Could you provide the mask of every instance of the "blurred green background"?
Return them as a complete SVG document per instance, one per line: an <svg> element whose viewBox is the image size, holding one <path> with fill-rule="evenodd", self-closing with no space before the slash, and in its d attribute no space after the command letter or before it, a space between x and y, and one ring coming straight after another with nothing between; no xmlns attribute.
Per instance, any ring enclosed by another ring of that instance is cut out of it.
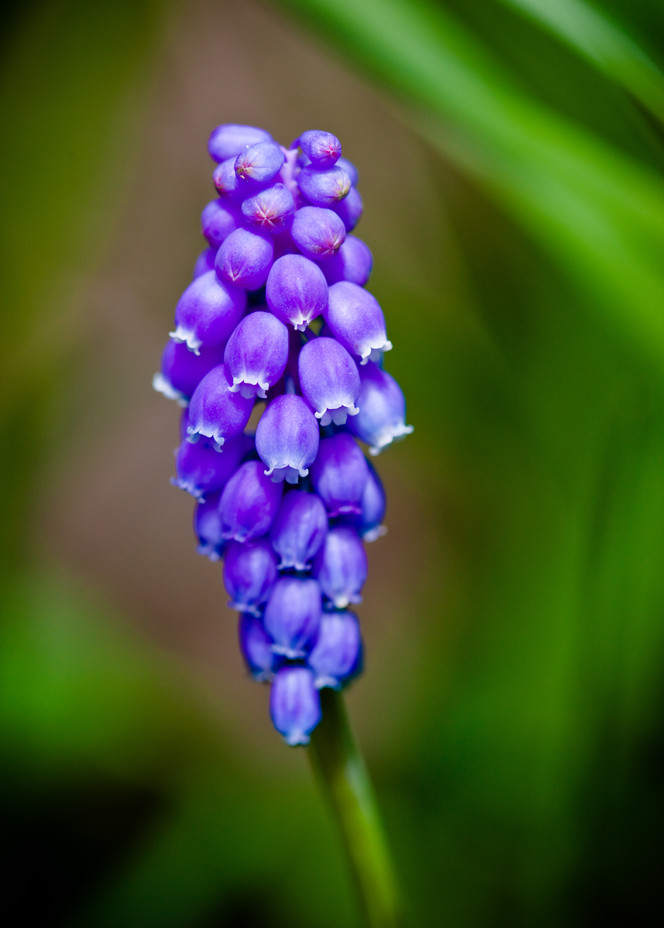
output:
<svg viewBox="0 0 664 928"><path fill-rule="evenodd" d="M2 392L2 627L0 647L1 799L10 899L20 905L20 924L181 928L267 925L355 928L358 920L334 827L312 783L304 750L286 749L268 722L266 690L248 681L236 647L235 617L226 608L219 567L194 555L190 500L169 486L177 431L177 410L149 389L176 305L200 248L199 212L212 195L206 135L220 121L260 124L285 143L312 126L335 131L358 168L366 212L358 231L375 253L371 289L384 308L394 349L386 365L405 389L415 435L377 460L389 493L388 536L370 547L370 577L359 612L365 631L368 671L348 693L349 711L371 770L404 887L411 926L590 926L609 918L640 926L661 902L658 852L664 820L664 609L664 92L661 5L653 0L426 0L319 0L266 3L34 0L12 7L2 41Z"/></svg>

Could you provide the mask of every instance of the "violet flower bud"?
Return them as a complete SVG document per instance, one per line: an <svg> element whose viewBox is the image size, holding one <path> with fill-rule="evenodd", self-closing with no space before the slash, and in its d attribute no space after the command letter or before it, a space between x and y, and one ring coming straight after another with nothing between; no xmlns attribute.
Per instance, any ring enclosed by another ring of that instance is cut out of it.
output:
<svg viewBox="0 0 664 928"><path fill-rule="evenodd" d="M274 482L263 473L263 464L258 461L249 461L242 464L228 481L222 493L219 506L222 519L222 533L224 538L244 542L268 533L278 510L283 490L282 484Z"/></svg>
<svg viewBox="0 0 664 928"><path fill-rule="evenodd" d="M207 495L221 490L235 472L240 459L241 447L239 443L229 443L222 455L204 441L193 444L185 440L176 452L176 477L171 479L172 484L186 491L199 500L205 499Z"/></svg>
<svg viewBox="0 0 664 928"><path fill-rule="evenodd" d="M323 261L332 257L338 250L345 239L346 231L343 220L332 210L316 206L306 206L298 209L292 221L291 232L293 240L303 254L314 260Z"/></svg>
<svg viewBox="0 0 664 928"><path fill-rule="evenodd" d="M211 270L214 270L216 256L218 248L210 246L200 253L195 263L192 277L194 279Z"/></svg>
<svg viewBox="0 0 664 928"><path fill-rule="evenodd" d="M302 255L286 254L275 261L269 273L266 284L266 300L271 311L283 322L292 325L296 330L304 331L312 321L324 312L328 303L328 287L321 269L312 261Z"/></svg>
<svg viewBox="0 0 664 928"><path fill-rule="evenodd" d="M328 520L325 508L318 495L299 490L295 490L285 494L270 534L273 548L280 558L279 569L293 568L299 571L310 570L311 562L323 543L328 529Z"/></svg>
<svg viewBox="0 0 664 928"><path fill-rule="evenodd" d="M198 355L188 350L187 345L169 340L162 354L161 370L153 376L153 388L168 398L176 400L180 406L186 406L198 384L207 373L222 361L223 353L219 348L201 349Z"/></svg>
<svg viewBox="0 0 664 928"><path fill-rule="evenodd" d="M272 136L266 131L257 127L233 124L223 124L216 127L211 133L208 140L208 151L212 159L219 162L231 157L235 157L242 151L251 145L261 142L268 142L272 140Z"/></svg>
<svg viewBox="0 0 664 928"><path fill-rule="evenodd" d="M329 285L344 280L364 287L367 283L371 274L373 261L371 251L363 241L352 235L348 235L336 254L321 266Z"/></svg>
<svg viewBox="0 0 664 928"><path fill-rule="evenodd" d="M361 371L361 386L358 401L360 412L349 425L349 430L368 445L370 454L377 455L388 445L413 431L413 427L405 424L405 400L400 387L394 378L375 364L367 364Z"/></svg>
<svg viewBox="0 0 664 928"><path fill-rule="evenodd" d="M351 182L347 173L340 167L334 166L326 170L322 170L313 165L302 168L298 177L298 182L301 192L313 206L326 207L331 207L347 196L351 188Z"/></svg>
<svg viewBox="0 0 664 928"><path fill-rule="evenodd" d="M266 632L260 619L248 613L244 613L239 617L238 628L238 634L241 651L248 669L253 678L259 682L271 681L274 673L283 662L272 650L272 640Z"/></svg>
<svg viewBox="0 0 664 928"><path fill-rule="evenodd" d="M316 457L319 445L319 425L303 397L286 394L271 400L259 420L256 432L256 450L267 468L265 472L273 480L297 483L298 479L308 475L310 466Z"/></svg>
<svg viewBox="0 0 664 928"><path fill-rule="evenodd" d="M310 734L320 721L321 713L319 693L314 684L314 674L309 668L298 666L286 666L279 669L273 679L270 698L270 713L273 724L289 745L309 744Z"/></svg>
<svg viewBox="0 0 664 928"><path fill-rule="evenodd" d="M318 454L311 470L311 477L314 488L323 501L330 517L348 513L360 514L362 497L368 477L368 464L360 448L349 434L342 432L321 440Z"/></svg>
<svg viewBox="0 0 664 928"><path fill-rule="evenodd" d="M323 545L319 551L314 562L313 575L318 581L325 597L337 608L345 608L351 603L361 603L361 590L366 580L368 568L367 556L363 544L354 528L342 525L331 528L328 532Z"/></svg>
<svg viewBox="0 0 664 928"><path fill-rule="evenodd" d="M199 276L186 288L177 305L175 313L175 330L169 334L174 341L186 344L190 351L199 354L202 346L212 348L223 344L242 317L246 304L246 293L219 280L215 272L209 271Z"/></svg>
<svg viewBox="0 0 664 928"><path fill-rule="evenodd" d="M268 389L279 381L285 371L289 349L288 328L270 312L256 311L246 316L238 325L232 334L226 346L224 360L229 377L232 381L231 392L240 392L242 396L265 398Z"/></svg>
<svg viewBox="0 0 664 928"><path fill-rule="evenodd" d="M201 226L203 234L210 245L218 248L231 232L237 228L238 222L237 214L227 204L224 200L217 198L206 205L201 214Z"/></svg>
<svg viewBox="0 0 664 928"><path fill-rule="evenodd" d="M347 196L343 199L335 203L330 207L342 221L347 233L351 232L357 225L363 213L363 203L361 195L355 186L352 186Z"/></svg>
<svg viewBox="0 0 664 928"><path fill-rule="evenodd" d="M271 590L277 578L277 561L271 546L267 541L259 539L253 542L240 543L232 540L228 545L224 556L223 576L225 588L231 598L228 604L231 608L258 616L261 612L261 607L266 603Z"/></svg>
<svg viewBox="0 0 664 928"><path fill-rule="evenodd" d="M218 276L221 280L247 290L256 290L265 284L274 256L274 245L269 237L240 227L231 232L219 248L215 263L215 268Z"/></svg>
<svg viewBox="0 0 664 928"><path fill-rule="evenodd" d="M387 339L383 313L376 299L366 290L351 282L342 281L332 285L329 289L328 307L324 314L325 321L331 332L354 357L359 357L362 365L370 361L377 361L382 357L382 353L391 349L393 345Z"/></svg>
<svg viewBox="0 0 664 928"><path fill-rule="evenodd" d="M339 689L362 670L363 650L359 622L353 612L330 612L322 614L317 641L307 659L307 665L313 670L315 677L314 685L319 689L325 687Z"/></svg>
<svg viewBox="0 0 664 928"><path fill-rule="evenodd" d="M279 145L271 141L262 141L249 146L236 157L234 168L239 179L250 184L266 184L273 180L279 172L285 160L284 152Z"/></svg>
<svg viewBox="0 0 664 928"><path fill-rule="evenodd" d="M242 432L250 418L254 402L253 397L247 397L231 389L232 383L226 367L223 363L213 368L200 382L192 395L189 407L188 439L192 442L196 442L202 437L210 440L219 452L227 439Z"/></svg>
<svg viewBox="0 0 664 928"><path fill-rule="evenodd" d="M298 369L302 394L313 409L322 426L326 426L331 422L337 425L344 425L348 415L355 416L360 410L355 406L360 390L360 377L354 360L342 345L333 338L317 337L302 346L299 356Z"/></svg>
<svg viewBox="0 0 664 928"><path fill-rule="evenodd" d="M246 195L247 190L235 172L235 156L226 159L217 165L213 173L213 184L220 198L234 203Z"/></svg>
<svg viewBox="0 0 664 928"><path fill-rule="evenodd" d="M198 540L197 552L213 561L219 560L223 555L226 545L221 532L221 519L218 508L220 496L220 491L207 495L205 499L197 502L194 512L193 522L194 532Z"/></svg>
<svg viewBox="0 0 664 928"><path fill-rule="evenodd" d="M292 147L300 147L304 155L315 168L326 169L331 167L337 163L341 155L342 148L339 139L331 133L319 130L307 130L294 142Z"/></svg>
<svg viewBox="0 0 664 928"><path fill-rule="evenodd" d="M282 231L286 226L295 209L295 201L290 191L282 183L277 183L245 199L242 203L241 210L244 220L264 232L269 233Z"/></svg>
<svg viewBox="0 0 664 928"><path fill-rule="evenodd" d="M387 530L383 524L386 508L386 495L381 481L371 463L367 460L369 475L362 497L360 514L351 515L343 517L343 523L354 526L365 543L374 541L386 534Z"/></svg>
<svg viewBox="0 0 664 928"><path fill-rule="evenodd" d="M322 612L322 602L320 586L315 580L285 576L279 578L273 586L265 608L264 619L264 627L272 639L274 653L283 654L288 659L304 658L313 645L317 635Z"/></svg>

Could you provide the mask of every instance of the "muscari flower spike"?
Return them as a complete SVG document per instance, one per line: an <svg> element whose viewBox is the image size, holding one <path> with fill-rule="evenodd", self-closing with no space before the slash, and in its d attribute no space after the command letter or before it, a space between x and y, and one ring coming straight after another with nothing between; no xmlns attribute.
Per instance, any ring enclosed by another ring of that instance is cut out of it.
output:
<svg viewBox="0 0 664 928"><path fill-rule="evenodd" d="M288 745L306 744L321 718L320 688L342 689L362 671L364 650L359 620L347 607L359 602L368 571L364 544L384 534L385 490L365 452L374 455L410 432L401 387L384 369L384 355L391 347L381 306L366 288L372 269L372 251L352 232L364 210L355 166L343 156L339 138L323 130L306 130L286 149L265 130L252 126L225 124L214 128L208 140L216 196L201 210L201 228L206 243L175 311L175 324L153 387L183 407L173 483L196 498L193 523L199 553L214 561L223 559L223 580L231 607L237 610L240 651L251 677L270 686L270 716Z"/></svg>

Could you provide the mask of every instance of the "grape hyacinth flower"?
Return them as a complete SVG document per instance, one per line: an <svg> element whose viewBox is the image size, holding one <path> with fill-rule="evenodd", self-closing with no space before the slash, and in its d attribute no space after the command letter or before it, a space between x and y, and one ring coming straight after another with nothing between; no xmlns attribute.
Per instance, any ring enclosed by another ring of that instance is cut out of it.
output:
<svg viewBox="0 0 664 928"><path fill-rule="evenodd" d="M225 123L212 131L208 143L216 195L201 211L201 228L206 244L175 311L175 325L154 381L155 388L184 407L174 483L195 497L194 529L200 554L223 562L223 581L232 607L239 611L239 646L251 676L272 686L271 719L288 744L307 744L321 717L321 690L343 688L361 670L363 648L359 620L346 607L359 602L368 571L364 544L382 536L386 496L379 477L367 459L412 430L405 420L405 400L397 381L383 369L383 355L391 348L382 308L366 287L372 268L372 252L361 239L351 233L363 212L356 167L343 156L340 140L330 132L307 129L286 149L262 128ZM248 429L253 409L260 413L254 431Z"/></svg>

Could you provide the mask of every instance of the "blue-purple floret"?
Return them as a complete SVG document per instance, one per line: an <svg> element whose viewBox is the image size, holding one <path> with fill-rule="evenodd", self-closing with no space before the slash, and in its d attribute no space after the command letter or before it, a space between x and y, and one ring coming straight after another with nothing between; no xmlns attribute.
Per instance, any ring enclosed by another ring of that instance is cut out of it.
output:
<svg viewBox="0 0 664 928"><path fill-rule="evenodd" d="M239 648L250 676L269 685L272 723L289 745L307 744L321 717L320 688L345 688L363 669L363 644L359 620L347 607L360 601L368 570L365 543L381 537L387 497L379 477L368 458L410 432L401 387L384 369L384 355L391 347L381 306L367 288L373 258L367 245L351 233L363 210L356 166L343 157L339 138L321 129L302 132L288 149L281 146L262 128L228 123L214 128L208 142L216 194L200 213L205 246L195 264L193 277L176 306L175 324L154 381L154 388L183 407L173 483L196 498L193 525L199 554L223 562L223 582L232 607L238 611Z"/></svg>

